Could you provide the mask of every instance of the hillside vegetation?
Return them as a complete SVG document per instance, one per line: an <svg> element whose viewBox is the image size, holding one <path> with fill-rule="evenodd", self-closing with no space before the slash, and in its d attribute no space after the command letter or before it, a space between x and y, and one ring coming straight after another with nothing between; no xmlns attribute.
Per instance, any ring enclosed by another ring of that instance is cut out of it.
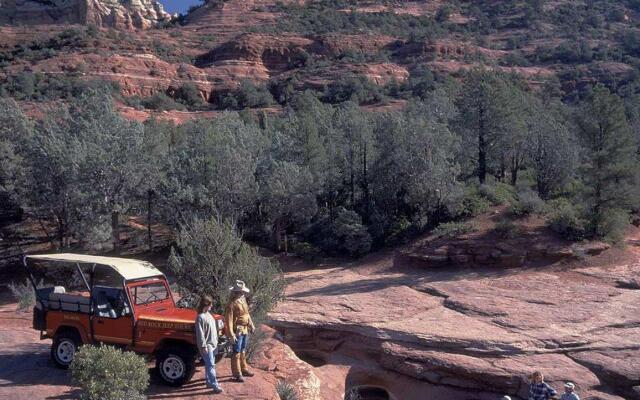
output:
<svg viewBox="0 0 640 400"><path fill-rule="evenodd" d="M83 27L33 28L30 34L18 27L3 28L32 40L6 35L0 57L0 119L0 203L24 209L30 217L56 225L47 235L58 246L101 247L119 244L119 220L127 215L143 215L174 228L195 217L216 215L236 222L246 238L277 250L288 249L309 257L325 254L359 256L382 246L397 244L443 223L457 224L495 204L508 204L513 218L544 214L553 230L570 239L601 238L617 242L640 207L638 178L640 146L639 3L635 1L546 2L500 1L461 2L376 1L208 2L175 21L146 31L120 31ZM177 126L152 118L143 123L126 120L118 111L124 106L170 112L222 109L213 120L200 119ZM242 17L256 22L241 24Z"/></svg>

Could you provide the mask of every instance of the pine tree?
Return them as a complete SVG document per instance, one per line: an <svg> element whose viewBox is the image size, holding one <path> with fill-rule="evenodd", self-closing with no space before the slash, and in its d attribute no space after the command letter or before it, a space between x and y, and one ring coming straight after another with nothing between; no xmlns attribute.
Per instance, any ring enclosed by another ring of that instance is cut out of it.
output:
<svg viewBox="0 0 640 400"><path fill-rule="evenodd" d="M634 139L626 117L622 100L602 85L595 86L591 100L584 107L579 123L586 152L582 178L585 186L584 197L592 232L595 236L619 239L622 231L628 222L628 214L631 206L632 196L637 182L638 168Z"/></svg>
<svg viewBox="0 0 640 400"><path fill-rule="evenodd" d="M468 75L457 103L460 111L459 120L459 125L463 134L465 148L467 152L466 157L476 164L476 173L481 184L485 182L489 173L494 172L499 178L503 178L506 171L508 160L505 146L510 140L508 136L515 132L519 132L519 126L523 123L518 117L516 105L520 104L517 98L518 92L506 78L485 70L474 70Z"/></svg>

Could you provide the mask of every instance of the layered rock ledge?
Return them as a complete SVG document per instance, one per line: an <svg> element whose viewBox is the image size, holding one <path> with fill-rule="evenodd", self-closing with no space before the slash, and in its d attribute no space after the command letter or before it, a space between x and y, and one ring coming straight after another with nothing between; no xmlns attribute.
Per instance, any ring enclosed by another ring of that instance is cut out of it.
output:
<svg viewBox="0 0 640 400"><path fill-rule="evenodd" d="M323 269L288 273L287 299L272 314L272 325L284 334L287 342L301 357L310 359L320 374L332 364L347 365L333 381L340 381L342 390L369 385L384 388L392 399L493 399L506 394L526 400L527 376L536 369L542 370L550 383L559 389L566 380L575 382L583 399L640 399L640 286L634 284L640 272L640 257L629 263L604 267L559 266L542 268L417 270L394 268L391 254L376 262L377 268L327 266Z"/></svg>

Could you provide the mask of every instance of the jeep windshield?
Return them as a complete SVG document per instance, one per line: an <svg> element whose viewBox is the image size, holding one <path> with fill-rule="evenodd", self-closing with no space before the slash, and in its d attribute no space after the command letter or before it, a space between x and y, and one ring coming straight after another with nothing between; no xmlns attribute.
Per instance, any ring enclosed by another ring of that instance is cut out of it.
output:
<svg viewBox="0 0 640 400"><path fill-rule="evenodd" d="M130 292L135 305L144 305L165 300L169 298L169 293L163 281L155 281L132 287Z"/></svg>

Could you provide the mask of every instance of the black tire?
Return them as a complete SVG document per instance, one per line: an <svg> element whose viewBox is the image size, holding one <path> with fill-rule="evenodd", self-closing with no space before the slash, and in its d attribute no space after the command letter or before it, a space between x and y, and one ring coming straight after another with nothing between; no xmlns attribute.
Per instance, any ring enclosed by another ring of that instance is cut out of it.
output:
<svg viewBox="0 0 640 400"><path fill-rule="evenodd" d="M183 385L190 381L195 372L195 366L196 354L191 350L178 347L170 347L160 350L156 355L156 368L163 383L170 386L178 387Z"/></svg>
<svg viewBox="0 0 640 400"><path fill-rule="evenodd" d="M51 348L51 359L58 368L64 369L68 369L78 349L82 342L77 332L69 329L65 329L56 333L53 339L53 342Z"/></svg>

